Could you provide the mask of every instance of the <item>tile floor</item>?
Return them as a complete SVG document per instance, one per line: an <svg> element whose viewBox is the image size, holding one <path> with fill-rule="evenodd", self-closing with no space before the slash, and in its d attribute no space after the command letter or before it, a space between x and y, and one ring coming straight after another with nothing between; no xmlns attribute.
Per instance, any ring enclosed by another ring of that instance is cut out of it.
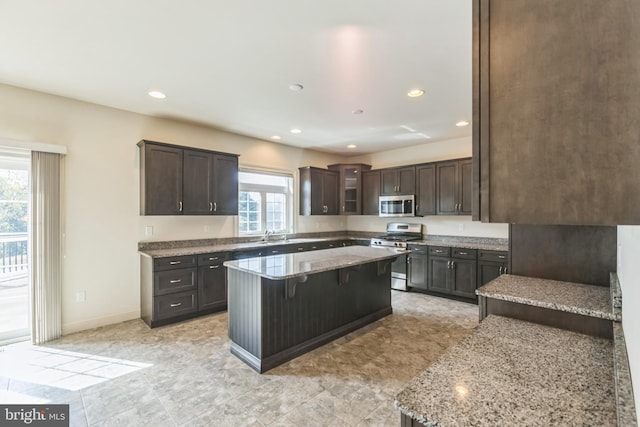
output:
<svg viewBox="0 0 640 427"><path fill-rule="evenodd" d="M71 426L399 426L400 415L393 407L393 396L409 381L477 326L478 309L475 305L418 294L392 291L393 314L261 375L256 373L229 352L226 312L150 330L140 319L65 336L61 339L36 347L24 343L0 347L0 403L69 403Z"/></svg>

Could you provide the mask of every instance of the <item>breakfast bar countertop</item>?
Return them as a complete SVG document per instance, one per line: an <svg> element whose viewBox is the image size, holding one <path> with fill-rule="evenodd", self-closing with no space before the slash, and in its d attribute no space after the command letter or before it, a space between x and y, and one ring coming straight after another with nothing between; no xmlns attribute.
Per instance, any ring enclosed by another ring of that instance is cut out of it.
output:
<svg viewBox="0 0 640 427"><path fill-rule="evenodd" d="M469 425L616 425L616 411L612 357L613 343L609 340L499 316L491 315L481 322L472 334L454 346L441 358L418 376L396 396L394 405L405 415L426 426Z"/></svg>
<svg viewBox="0 0 640 427"><path fill-rule="evenodd" d="M364 246L350 246L330 249L287 254L274 255L228 261L223 262L225 267L243 271L273 280L279 280L339 269L350 268L356 268L360 265L379 261L392 260L405 252L392 248L376 248Z"/></svg>
<svg viewBox="0 0 640 427"><path fill-rule="evenodd" d="M483 286L475 292L479 296L567 312L609 320L622 321L619 313L612 310L611 296L609 287L572 283L506 274L502 275Z"/></svg>

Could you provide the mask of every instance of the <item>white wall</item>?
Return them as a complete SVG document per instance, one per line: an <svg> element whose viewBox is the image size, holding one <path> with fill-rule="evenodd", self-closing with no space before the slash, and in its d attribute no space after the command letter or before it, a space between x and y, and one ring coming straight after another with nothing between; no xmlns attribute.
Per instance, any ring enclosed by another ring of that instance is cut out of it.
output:
<svg viewBox="0 0 640 427"><path fill-rule="evenodd" d="M618 226L618 233L617 271L623 295L623 326L634 391L637 419L640 421L640 312L637 308L640 304L640 261L640 226Z"/></svg>

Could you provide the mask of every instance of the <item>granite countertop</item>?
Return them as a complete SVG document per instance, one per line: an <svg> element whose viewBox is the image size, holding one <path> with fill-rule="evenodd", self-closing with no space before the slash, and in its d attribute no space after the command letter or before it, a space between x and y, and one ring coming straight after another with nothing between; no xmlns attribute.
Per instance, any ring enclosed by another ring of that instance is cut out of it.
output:
<svg viewBox="0 0 640 427"><path fill-rule="evenodd" d="M490 314L472 334L447 351L439 360L418 376L395 397L395 406L404 414L427 426L473 425L477 426L514 425L616 425L616 413L612 357L613 341Z"/></svg>
<svg viewBox="0 0 640 427"><path fill-rule="evenodd" d="M273 280L278 280L360 265L394 258L405 252L390 248L373 248L365 246L350 246L337 248L297 253L266 256L229 261L225 261L223 265L226 267L255 274Z"/></svg>
<svg viewBox="0 0 640 427"><path fill-rule="evenodd" d="M271 240L265 243L260 241L233 243L226 243L205 245L186 247L173 247L158 249L151 249L139 250L139 253L154 258L160 258L177 256L194 255L205 253L222 252L245 250L264 249L277 246L286 245L291 245L315 242L322 242L342 240L363 240L363 238L342 236L342 237L297 238L284 240Z"/></svg>
<svg viewBox="0 0 640 427"><path fill-rule="evenodd" d="M581 284L534 278L507 274L502 275L476 290L476 294L480 296L572 313L610 320L620 321L620 315L613 312L611 300L610 289L607 287Z"/></svg>
<svg viewBox="0 0 640 427"><path fill-rule="evenodd" d="M458 248L500 251L509 251L508 240L509 239L454 236L427 236L420 240L415 240L409 243L414 244L436 246L445 246Z"/></svg>

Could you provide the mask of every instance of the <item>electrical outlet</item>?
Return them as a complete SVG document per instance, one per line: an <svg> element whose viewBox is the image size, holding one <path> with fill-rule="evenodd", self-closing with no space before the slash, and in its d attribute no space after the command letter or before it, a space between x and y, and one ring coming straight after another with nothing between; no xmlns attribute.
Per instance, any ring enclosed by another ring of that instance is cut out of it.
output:
<svg viewBox="0 0 640 427"><path fill-rule="evenodd" d="M464 224L462 223L460 223L458 227L460 232L464 231Z"/></svg>
<svg viewBox="0 0 640 427"><path fill-rule="evenodd" d="M205 225L204 227L204 231L206 232L210 232L211 230L211 226L209 225Z"/></svg>
<svg viewBox="0 0 640 427"><path fill-rule="evenodd" d="M148 236L152 236L153 234L153 226L146 226L145 229L145 235Z"/></svg>
<svg viewBox="0 0 640 427"><path fill-rule="evenodd" d="M76 302L85 302L86 300L86 292L84 291L80 291L76 293Z"/></svg>

